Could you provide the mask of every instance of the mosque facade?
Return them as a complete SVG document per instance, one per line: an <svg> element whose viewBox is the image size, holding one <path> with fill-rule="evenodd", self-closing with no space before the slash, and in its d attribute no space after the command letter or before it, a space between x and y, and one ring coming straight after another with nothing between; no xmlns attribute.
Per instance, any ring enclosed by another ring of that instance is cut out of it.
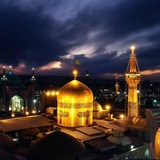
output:
<svg viewBox="0 0 160 160"><path fill-rule="evenodd" d="M18 113L25 114L26 110L28 112L32 112L33 110L38 111L40 108L39 91L37 85L36 79L34 75L34 69L32 69L32 77L26 81L24 82L15 74L11 71L11 67L8 73L7 71L7 74L4 66L2 76L0 82L0 110L8 112L12 112Z"/></svg>

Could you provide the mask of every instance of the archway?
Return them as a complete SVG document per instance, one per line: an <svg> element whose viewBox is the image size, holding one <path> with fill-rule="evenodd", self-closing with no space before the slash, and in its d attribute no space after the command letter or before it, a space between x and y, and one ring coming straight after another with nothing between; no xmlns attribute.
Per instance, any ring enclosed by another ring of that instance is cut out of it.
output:
<svg viewBox="0 0 160 160"><path fill-rule="evenodd" d="M16 95L12 97L9 102L9 111L18 112L22 114L23 114L25 109L24 100L23 98L17 95Z"/></svg>

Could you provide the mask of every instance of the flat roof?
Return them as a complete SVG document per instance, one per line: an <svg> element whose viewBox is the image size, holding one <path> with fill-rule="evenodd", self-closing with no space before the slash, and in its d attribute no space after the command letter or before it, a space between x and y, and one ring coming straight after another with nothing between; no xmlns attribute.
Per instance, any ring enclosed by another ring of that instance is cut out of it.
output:
<svg viewBox="0 0 160 160"><path fill-rule="evenodd" d="M78 130L78 131L83 133L89 136L98 135L96 134L101 134L102 132L98 130L91 127L85 126L83 127L79 127L75 129Z"/></svg>
<svg viewBox="0 0 160 160"><path fill-rule="evenodd" d="M51 126L53 125L51 120L41 115L31 115L33 116L19 117L15 118L7 119L0 120L0 130L4 132L9 132L14 131L27 129L39 127Z"/></svg>
<svg viewBox="0 0 160 160"><path fill-rule="evenodd" d="M106 135L102 133L100 134L94 134L90 136L77 130L72 131L72 130L64 128L61 128L62 131L68 134L69 134L74 137L82 141L86 141L99 138L103 137L107 136Z"/></svg>

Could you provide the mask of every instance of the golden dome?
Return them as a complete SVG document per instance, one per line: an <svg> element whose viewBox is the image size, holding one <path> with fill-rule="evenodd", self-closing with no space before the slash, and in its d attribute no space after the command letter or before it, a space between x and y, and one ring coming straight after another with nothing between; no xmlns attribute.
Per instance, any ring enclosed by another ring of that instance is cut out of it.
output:
<svg viewBox="0 0 160 160"><path fill-rule="evenodd" d="M93 104L93 111L102 111L102 106L96 101L94 101Z"/></svg>
<svg viewBox="0 0 160 160"><path fill-rule="evenodd" d="M57 97L58 102L67 103L65 102L70 103L88 103L93 102L93 94L91 90L91 89L81 82L77 80L73 80L63 86L59 91L59 95Z"/></svg>

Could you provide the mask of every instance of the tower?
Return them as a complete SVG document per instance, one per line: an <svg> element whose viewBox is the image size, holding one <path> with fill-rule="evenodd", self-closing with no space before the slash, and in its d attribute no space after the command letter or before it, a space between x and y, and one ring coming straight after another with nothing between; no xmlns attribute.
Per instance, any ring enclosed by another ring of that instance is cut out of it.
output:
<svg viewBox="0 0 160 160"><path fill-rule="evenodd" d="M119 87L118 78L116 77L115 90L116 97L118 95L119 91Z"/></svg>
<svg viewBox="0 0 160 160"><path fill-rule="evenodd" d="M138 90L138 86L140 82L140 75L142 74L140 74L138 65L137 60L135 54L135 47L133 46L131 46L131 53L127 69L126 74L125 72L126 81L128 85L128 106L127 104L128 110L128 118L130 119L134 117L138 117L139 115L139 109Z"/></svg>

